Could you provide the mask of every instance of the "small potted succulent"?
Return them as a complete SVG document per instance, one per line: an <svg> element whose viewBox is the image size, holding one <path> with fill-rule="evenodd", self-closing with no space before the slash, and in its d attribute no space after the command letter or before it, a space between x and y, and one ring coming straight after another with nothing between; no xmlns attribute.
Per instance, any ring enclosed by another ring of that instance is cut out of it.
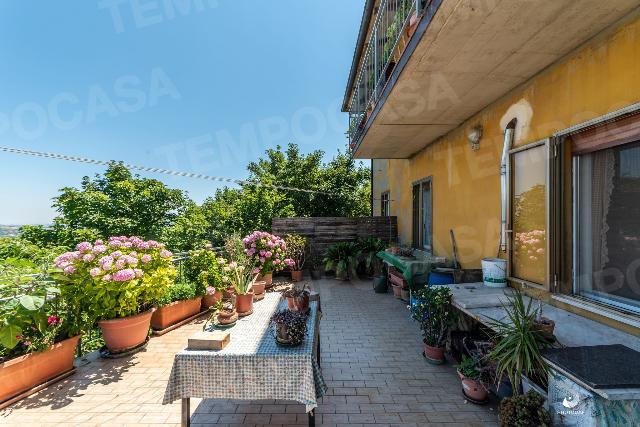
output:
<svg viewBox="0 0 640 427"><path fill-rule="evenodd" d="M451 304L452 296L450 289L447 287L426 287L416 291L416 302L411 308L412 315L414 319L420 322L424 345L424 355L427 361L432 364L441 364L445 362L444 350L447 334L450 328L454 323L456 318L454 309Z"/></svg>
<svg viewBox="0 0 640 427"><path fill-rule="evenodd" d="M307 318L302 312L285 309L273 314L270 320L275 330L275 339L278 344L288 346L295 346L301 344L303 341L307 331Z"/></svg>
<svg viewBox="0 0 640 427"><path fill-rule="evenodd" d="M457 372L461 380L463 393L466 398L474 403L483 403L487 401L488 396L488 392L483 383L481 378L482 374L479 365L475 359L469 356L463 355L461 362L457 367Z"/></svg>
<svg viewBox="0 0 640 427"><path fill-rule="evenodd" d="M172 253L165 248L164 244L151 240L145 241L137 237L118 236L109 238L107 242L96 240L93 244L89 242L82 242L77 245L75 251L65 253L54 259L54 264L61 272L56 275L63 298L73 306L81 310L84 317L88 318L90 324L97 320L108 350L113 353L120 352L140 346L146 341L155 303L161 299L170 285L174 282L176 271L172 261Z"/></svg>
<svg viewBox="0 0 640 427"><path fill-rule="evenodd" d="M220 325L230 325L234 323L238 320L238 314L236 310L232 301L228 300L222 300L217 303L217 312L216 314L217 320Z"/></svg>
<svg viewBox="0 0 640 427"><path fill-rule="evenodd" d="M289 267L291 271L291 278L294 283L302 280L302 268L304 267L306 258L308 241L305 237L295 234L289 234L285 236L286 250L286 254L287 258L285 262Z"/></svg>
<svg viewBox="0 0 640 427"><path fill-rule="evenodd" d="M296 287L286 290L283 294L284 297L287 298L288 306L289 310L300 311L306 314L309 310L310 297L310 293L305 284L302 288Z"/></svg>
<svg viewBox="0 0 640 427"><path fill-rule="evenodd" d="M260 274L258 280L266 282L267 286L271 285L272 281L272 273L282 270L287 265L285 253L286 249L286 243L282 238L263 231L255 231L242 239L242 245L244 249L244 253L250 258Z"/></svg>

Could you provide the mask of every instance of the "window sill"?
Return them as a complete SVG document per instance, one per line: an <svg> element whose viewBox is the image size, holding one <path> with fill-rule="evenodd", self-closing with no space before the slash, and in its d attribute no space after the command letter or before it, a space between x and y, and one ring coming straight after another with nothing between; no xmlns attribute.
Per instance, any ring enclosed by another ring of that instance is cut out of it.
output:
<svg viewBox="0 0 640 427"><path fill-rule="evenodd" d="M640 329L640 317L618 311L584 299L566 295L555 294L550 297L559 302L584 310L632 327Z"/></svg>

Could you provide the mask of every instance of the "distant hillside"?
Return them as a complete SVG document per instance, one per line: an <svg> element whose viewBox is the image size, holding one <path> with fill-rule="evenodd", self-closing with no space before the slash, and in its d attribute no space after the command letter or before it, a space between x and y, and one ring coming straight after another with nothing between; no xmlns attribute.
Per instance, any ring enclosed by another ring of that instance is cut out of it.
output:
<svg viewBox="0 0 640 427"><path fill-rule="evenodd" d="M20 226L16 225L0 225L0 237L14 237L18 235Z"/></svg>

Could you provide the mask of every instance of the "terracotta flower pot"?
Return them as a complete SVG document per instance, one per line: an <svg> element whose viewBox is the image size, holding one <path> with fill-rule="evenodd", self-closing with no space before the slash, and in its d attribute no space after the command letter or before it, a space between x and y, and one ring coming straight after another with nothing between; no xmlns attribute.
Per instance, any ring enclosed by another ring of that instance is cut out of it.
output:
<svg viewBox="0 0 640 427"><path fill-rule="evenodd" d="M0 364L0 403L10 398L45 382L73 368L73 363L79 336L74 336L58 343L53 344L48 350L26 354Z"/></svg>
<svg viewBox="0 0 640 427"><path fill-rule="evenodd" d="M233 287L227 287L223 292L223 299L228 300L232 299L234 297L235 293L235 291Z"/></svg>
<svg viewBox="0 0 640 427"><path fill-rule="evenodd" d="M425 357L429 363L438 365L442 364L446 361L444 354L444 347L433 347L428 345L424 342L424 353Z"/></svg>
<svg viewBox="0 0 640 427"><path fill-rule="evenodd" d="M291 273L291 280L294 282L298 282L302 280L302 270L292 270Z"/></svg>
<svg viewBox="0 0 640 427"><path fill-rule="evenodd" d="M271 285L272 283L272 273L268 273L263 275L258 275L257 281L263 281L265 282L267 287Z"/></svg>
<svg viewBox="0 0 640 427"><path fill-rule="evenodd" d="M203 309L208 309L213 306L215 306L222 297L223 295L221 291L216 290L214 294L212 295L207 294L202 297L202 305Z"/></svg>
<svg viewBox="0 0 640 427"><path fill-rule="evenodd" d="M295 310L296 308L295 301L294 297L287 297L287 302L289 311L290 310Z"/></svg>
<svg viewBox="0 0 640 427"><path fill-rule="evenodd" d="M401 289L401 299L404 301L409 301L410 299L410 293L409 289Z"/></svg>
<svg viewBox="0 0 640 427"><path fill-rule="evenodd" d="M241 295L239 293L236 297L236 309L239 316L247 315L251 313L253 309L253 301L254 293L252 289L249 293Z"/></svg>
<svg viewBox="0 0 640 427"><path fill-rule="evenodd" d="M223 325L234 323L238 319L238 315L236 311L234 310L232 311L222 311L218 312L217 317L219 323Z"/></svg>
<svg viewBox="0 0 640 427"><path fill-rule="evenodd" d="M151 325L154 330L161 330L192 316L200 312L202 297L198 297L193 299L176 301L164 306L158 308L153 314L151 318Z"/></svg>
<svg viewBox="0 0 640 427"><path fill-rule="evenodd" d="M535 322L535 326L543 333L549 335L553 335L554 330L555 326L555 322L554 321L550 319L545 317L541 317L540 322L536 320Z"/></svg>
<svg viewBox="0 0 640 427"><path fill-rule="evenodd" d="M466 377L459 371L457 371L462 383L463 392L465 396L474 401L479 402L483 402L487 399L488 395L487 390L483 387L481 383L475 379Z"/></svg>
<svg viewBox="0 0 640 427"><path fill-rule="evenodd" d="M262 281L257 281L253 284L252 288L255 295L259 295L264 293L265 291L266 286L266 282Z"/></svg>
<svg viewBox="0 0 640 427"><path fill-rule="evenodd" d="M305 313L308 311L309 307L310 297L308 293L304 293L298 297L294 298L294 305L296 310Z"/></svg>
<svg viewBox="0 0 640 427"><path fill-rule="evenodd" d="M98 325L102 331L103 338L108 349L112 352L121 352L125 350L133 348L145 342L147 338L150 325L151 318L155 308L130 317L98 321Z"/></svg>
<svg viewBox="0 0 640 427"><path fill-rule="evenodd" d="M402 287L395 284L392 285L393 291L394 298L401 299L402 295Z"/></svg>

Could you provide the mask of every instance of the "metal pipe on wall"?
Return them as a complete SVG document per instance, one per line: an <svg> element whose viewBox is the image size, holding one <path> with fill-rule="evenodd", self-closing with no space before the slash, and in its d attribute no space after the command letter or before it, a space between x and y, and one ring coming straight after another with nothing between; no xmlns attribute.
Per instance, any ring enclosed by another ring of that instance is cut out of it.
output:
<svg viewBox="0 0 640 427"><path fill-rule="evenodd" d="M507 126L504 133L504 138L500 169L501 185L501 224L500 247L500 251L505 252L507 249L507 212L510 174L508 156L513 143L516 119L513 119Z"/></svg>

